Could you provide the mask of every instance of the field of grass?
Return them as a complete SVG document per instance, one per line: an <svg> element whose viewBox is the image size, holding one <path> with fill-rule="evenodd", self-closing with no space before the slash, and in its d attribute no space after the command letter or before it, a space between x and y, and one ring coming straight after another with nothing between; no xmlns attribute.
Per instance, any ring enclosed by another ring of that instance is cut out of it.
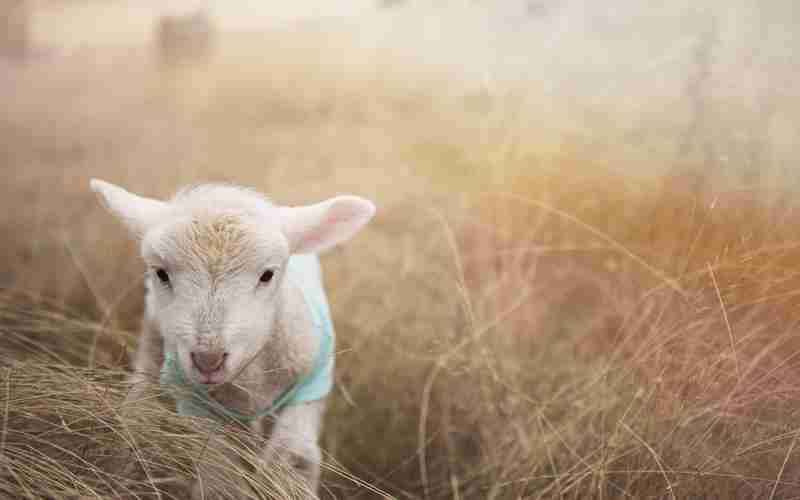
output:
<svg viewBox="0 0 800 500"><path fill-rule="evenodd" d="M175 415L167 405L144 401L135 412L123 411L124 378L142 310L142 269L135 245L88 191L88 179L97 176L148 196L167 196L186 183L229 181L254 187L283 203L301 203L346 191L372 198L380 209L374 222L358 238L322 258L338 336L337 383L324 429L324 498L493 499L540 498L800 498L800 338L800 256L797 160L800 156L798 76L788 69L780 86L757 100L717 91L742 82L708 77L701 43L685 64L686 82L659 96L611 93L595 100L548 94L536 83L514 87L469 87L446 71L420 70L400 52L374 53L364 65L350 34L313 25L297 30L224 37L209 65L167 70L156 67L146 47L106 47L57 56L22 67L0 68L0 359L0 498L182 498L181 484L200 462L213 464L219 475L215 488L224 495L245 484L263 498L304 496L280 469L237 469L205 446L220 430ZM124 463L139 462L136 474L123 474ZM712 67L727 76L724 59Z"/></svg>

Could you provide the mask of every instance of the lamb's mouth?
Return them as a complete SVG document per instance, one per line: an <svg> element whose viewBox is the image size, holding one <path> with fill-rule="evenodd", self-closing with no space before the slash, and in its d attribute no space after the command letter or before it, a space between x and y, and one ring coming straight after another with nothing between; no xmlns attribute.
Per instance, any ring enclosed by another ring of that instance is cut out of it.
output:
<svg viewBox="0 0 800 500"><path fill-rule="evenodd" d="M198 373L197 377L200 384L211 386L218 385L224 383L225 377L224 369L220 369L210 373Z"/></svg>

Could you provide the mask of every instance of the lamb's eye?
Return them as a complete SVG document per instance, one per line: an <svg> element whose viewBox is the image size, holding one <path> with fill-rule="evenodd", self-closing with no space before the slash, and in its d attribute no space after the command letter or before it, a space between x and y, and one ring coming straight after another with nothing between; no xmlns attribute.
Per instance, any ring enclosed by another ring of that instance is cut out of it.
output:
<svg viewBox="0 0 800 500"><path fill-rule="evenodd" d="M162 268L158 268L155 273L157 277L161 282L161 283L165 285L169 285L170 283L170 279L168 273Z"/></svg>
<svg viewBox="0 0 800 500"><path fill-rule="evenodd" d="M274 271L272 270L267 270L261 275L260 279L260 283L269 283L272 279L274 275Z"/></svg>

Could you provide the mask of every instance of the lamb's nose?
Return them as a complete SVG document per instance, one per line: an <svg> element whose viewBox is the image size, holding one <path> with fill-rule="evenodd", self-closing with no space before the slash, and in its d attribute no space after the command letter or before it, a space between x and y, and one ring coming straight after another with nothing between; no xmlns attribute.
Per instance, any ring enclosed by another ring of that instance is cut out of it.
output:
<svg viewBox="0 0 800 500"><path fill-rule="evenodd" d="M221 368L227 356L226 352L214 350L216 351L210 351L192 352L191 357L194 365L202 374L211 374Z"/></svg>

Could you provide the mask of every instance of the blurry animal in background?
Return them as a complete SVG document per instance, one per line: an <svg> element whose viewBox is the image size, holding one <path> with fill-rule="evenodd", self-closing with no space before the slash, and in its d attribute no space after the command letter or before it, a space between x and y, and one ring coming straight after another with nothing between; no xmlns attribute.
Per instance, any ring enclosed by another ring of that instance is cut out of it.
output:
<svg viewBox="0 0 800 500"><path fill-rule="evenodd" d="M24 59L29 51L30 35L30 19L31 15L30 6L28 0L2 0L0 3L0 57L12 59Z"/></svg>
<svg viewBox="0 0 800 500"><path fill-rule="evenodd" d="M535 17L543 17L547 15L550 11L554 5L548 5L548 2L534 0L530 0L526 2L526 12L528 16Z"/></svg>
<svg viewBox="0 0 800 500"><path fill-rule="evenodd" d="M156 39L159 62L167 68L185 64L208 62L213 50L214 35L212 23L206 11L199 10L188 14L164 15L159 19L156 29Z"/></svg>
<svg viewBox="0 0 800 500"><path fill-rule="evenodd" d="M141 254L147 266L145 314L142 334L134 361L130 401L142 399L148 391L147 380L158 380L174 396L179 414L205 417L268 436L268 445L261 454L266 464L286 460L307 484L311 493L317 490L321 456L318 442L327 397L331 390L334 359L334 333L318 260L315 254L350 239L372 218L375 208L371 201L353 196L338 196L316 204L297 207L276 206L255 191L228 185L203 185L181 191L170 202L140 197L112 184L92 179L91 186L111 213L118 217L140 242ZM210 484L200 467L193 493L195 498L208 498L202 484Z"/></svg>

